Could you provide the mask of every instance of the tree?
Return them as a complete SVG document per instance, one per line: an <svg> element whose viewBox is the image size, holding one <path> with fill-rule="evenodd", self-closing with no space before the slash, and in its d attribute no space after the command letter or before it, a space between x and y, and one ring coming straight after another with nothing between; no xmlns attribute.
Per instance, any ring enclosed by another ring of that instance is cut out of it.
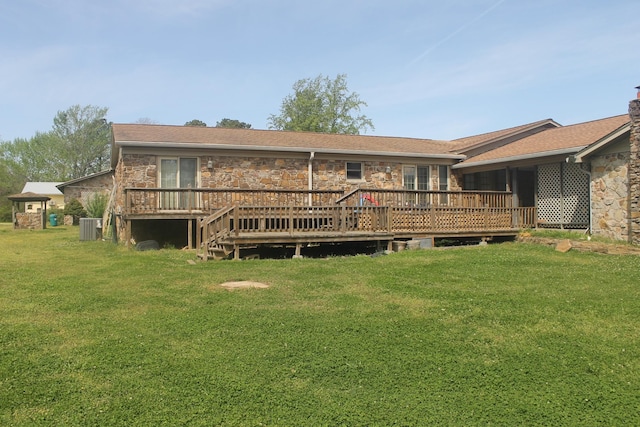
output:
<svg viewBox="0 0 640 427"><path fill-rule="evenodd" d="M52 134L59 139L63 150L58 153L59 158L67 165L68 171L59 177L63 180L67 180L81 177L107 169L110 162L110 126L105 117L108 109L89 105L84 107L76 105L64 111L59 111L54 119Z"/></svg>
<svg viewBox="0 0 640 427"><path fill-rule="evenodd" d="M137 124L158 124L158 122L148 117L142 117L140 118L133 123Z"/></svg>
<svg viewBox="0 0 640 427"><path fill-rule="evenodd" d="M220 128L226 128L247 129L251 129L251 124L250 124L233 119L223 118L223 119L217 122L215 126L215 127Z"/></svg>
<svg viewBox="0 0 640 427"><path fill-rule="evenodd" d="M7 199L6 196L20 192L27 180L25 171L19 163L15 161L14 157L8 150L13 146L8 142L0 142L0 222L11 222L12 202Z"/></svg>
<svg viewBox="0 0 640 427"><path fill-rule="evenodd" d="M66 161L66 148L61 139L52 132L38 132L30 139L17 138L10 144L6 146L4 157L7 162L11 163L14 170L21 170L26 181L61 181L66 180L66 177L71 175L71 167L70 162Z"/></svg>
<svg viewBox="0 0 640 427"><path fill-rule="evenodd" d="M374 128L371 120L364 115L359 115L361 108L368 105L355 93L350 93L347 87L346 74L338 74L334 80L320 75L314 79L306 79L298 80L293 86L294 93L287 96L282 102L280 114L268 116L269 129L300 131L308 131L324 133L357 134Z"/></svg>
<svg viewBox="0 0 640 427"><path fill-rule="evenodd" d="M3 143L0 152L0 160L4 167L9 168L24 177L24 181L65 181L81 177L107 169L110 162L110 127L105 118L108 109L90 106L82 107L76 105L64 111L59 111L54 119L54 124L52 130L48 132L38 132L30 139L17 138L12 143Z"/></svg>
<svg viewBox="0 0 640 427"><path fill-rule="evenodd" d="M207 125L206 123L202 121L197 119L193 119L193 120L186 122L184 126L202 127L206 127Z"/></svg>

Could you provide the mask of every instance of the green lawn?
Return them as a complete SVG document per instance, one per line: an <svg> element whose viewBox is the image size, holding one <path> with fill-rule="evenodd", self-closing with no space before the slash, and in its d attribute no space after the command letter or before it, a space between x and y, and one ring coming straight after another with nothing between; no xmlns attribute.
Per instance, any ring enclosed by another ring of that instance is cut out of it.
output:
<svg viewBox="0 0 640 427"><path fill-rule="evenodd" d="M78 227L58 227L40 231L13 231L8 224L0 224L0 425L127 425L278 426L547 425L640 426L640 257L573 252L562 254L546 247L513 243L442 250L407 251L387 256L320 259L229 261L189 264L195 253L176 250L136 252L104 242L80 242ZM217 285L228 280L254 280L269 284L271 288L227 291Z"/></svg>

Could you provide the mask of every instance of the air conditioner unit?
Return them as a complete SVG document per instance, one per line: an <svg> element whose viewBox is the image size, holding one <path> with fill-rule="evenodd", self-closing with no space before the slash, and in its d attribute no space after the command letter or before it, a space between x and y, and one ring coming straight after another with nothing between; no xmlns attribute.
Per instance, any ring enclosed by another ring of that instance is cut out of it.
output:
<svg viewBox="0 0 640 427"><path fill-rule="evenodd" d="M80 218L80 241L92 241L100 239L102 236L102 218Z"/></svg>

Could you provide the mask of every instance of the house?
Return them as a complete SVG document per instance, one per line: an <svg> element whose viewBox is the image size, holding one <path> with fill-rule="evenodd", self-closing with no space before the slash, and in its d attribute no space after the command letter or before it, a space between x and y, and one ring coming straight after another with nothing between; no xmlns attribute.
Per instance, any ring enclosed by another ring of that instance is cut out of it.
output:
<svg viewBox="0 0 640 427"><path fill-rule="evenodd" d="M168 236L180 245L197 246L203 232L202 220L209 224L226 220L215 215L238 206L227 220L237 228L233 244L235 253L240 239L246 245L261 244L256 237L258 232L265 234L263 242L277 235L278 243L312 244L328 241L374 240L387 243L412 237L454 234L490 236L506 233L515 234L522 224L514 225L513 205L507 192L464 194L450 167L467 158L464 154L453 152L451 142L424 139L256 130L132 124L113 124L112 129L112 166L115 171L116 190L115 205L120 239L137 241ZM248 211L249 207L270 209L274 211ZM489 207L503 209L500 213L487 211Z"/></svg>
<svg viewBox="0 0 640 427"><path fill-rule="evenodd" d="M367 240L391 243L398 240L452 236L489 238L500 235L513 235L524 227L551 227L577 229L631 242L638 201L631 196L634 165L633 122L628 114L567 126L548 119L504 130L447 141L425 139L198 127L132 124L112 124L112 166L115 184L114 212L120 239L126 242L160 238L197 248L206 245L238 255L238 247L268 243L304 245L325 242Z"/></svg>
<svg viewBox="0 0 640 427"><path fill-rule="evenodd" d="M46 203L46 207L48 210L53 209L63 209L65 204L64 195L56 186L62 183L58 182L27 182L23 188L21 193L31 193L49 197L49 199ZM40 203L31 203L27 202L24 204L25 212L32 213L36 213L42 210Z"/></svg>

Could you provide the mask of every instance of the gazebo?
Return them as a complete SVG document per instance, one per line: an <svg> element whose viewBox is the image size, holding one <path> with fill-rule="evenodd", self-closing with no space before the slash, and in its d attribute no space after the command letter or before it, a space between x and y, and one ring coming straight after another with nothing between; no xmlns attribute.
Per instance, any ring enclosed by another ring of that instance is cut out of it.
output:
<svg viewBox="0 0 640 427"><path fill-rule="evenodd" d="M12 220L14 229L45 229L46 227L47 210L46 206L48 201L52 198L48 196L29 192L25 193L21 193L8 196L8 199L12 201ZM36 213L20 212L20 203L40 202L41 207L39 212Z"/></svg>

